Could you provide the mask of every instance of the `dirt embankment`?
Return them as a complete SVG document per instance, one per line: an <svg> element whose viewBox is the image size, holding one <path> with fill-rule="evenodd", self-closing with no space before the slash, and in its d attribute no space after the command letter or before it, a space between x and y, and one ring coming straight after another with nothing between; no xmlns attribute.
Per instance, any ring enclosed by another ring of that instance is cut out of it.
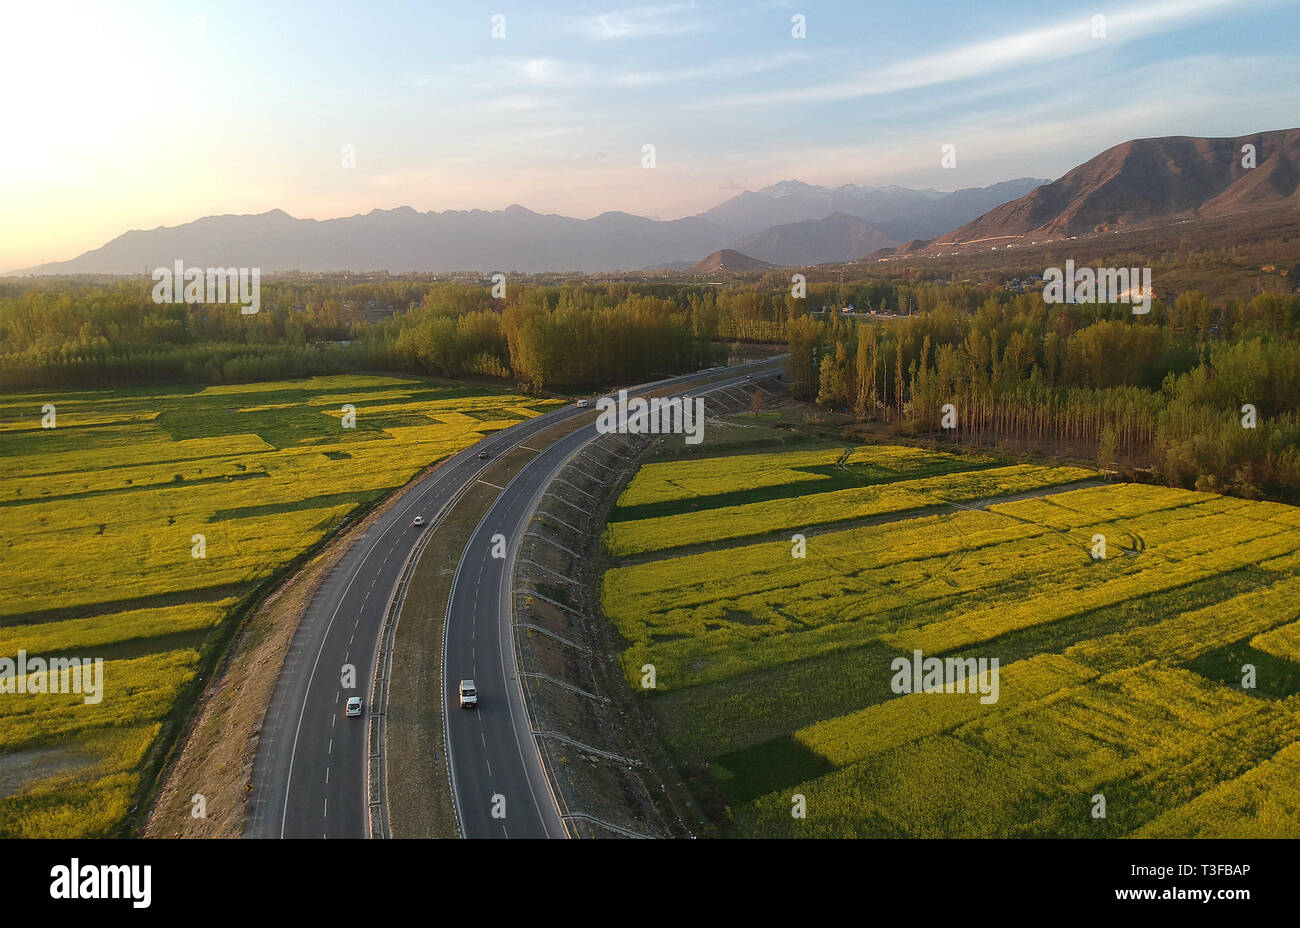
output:
<svg viewBox="0 0 1300 928"><path fill-rule="evenodd" d="M606 565L601 540L606 517L646 454L662 441L682 440L677 436L600 436L564 467L541 501L522 541L515 567L514 635L528 708L544 762L570 832L581 837L691 837L706 820L655 730L653 718L630 689L618 656L624 645L600 609L600 586ZM711 394L711 415L748 409L752 386Z"/></svg>

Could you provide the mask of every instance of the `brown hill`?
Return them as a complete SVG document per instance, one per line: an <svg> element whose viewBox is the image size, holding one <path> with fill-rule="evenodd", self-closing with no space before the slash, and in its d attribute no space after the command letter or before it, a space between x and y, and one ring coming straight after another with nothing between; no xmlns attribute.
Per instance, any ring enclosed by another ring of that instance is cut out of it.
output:
<svg viewBox="0 0 1300 928"><path fill-rule="evenodd" d="M777 266L752 258L732 249L723 249L713 253L683 273L690 275L699 275L723 272L729 273L766 270Z"/></svg>
<svg viewBox="0 0 1300 928"><path fill-rule="evenodd" d="M992 210L977 219L929 243L927 252L1051 240L1128 228L1147 227L1184 219L1217 216L1294 202L1300 208L1300 129L1285 129L1232 138L1169 137L1134 140L1113 147L1056 180ZM1242 147L1249 143L1256 147L1256 168L1242 167Z"/></svg>

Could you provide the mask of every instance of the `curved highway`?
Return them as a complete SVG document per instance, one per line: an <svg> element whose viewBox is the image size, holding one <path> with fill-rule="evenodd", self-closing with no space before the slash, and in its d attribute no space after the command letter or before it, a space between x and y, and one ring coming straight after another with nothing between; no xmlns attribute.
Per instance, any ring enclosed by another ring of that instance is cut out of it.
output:
<svg viewBox="0 0 1300 928"><path fill-rule="evenodd" d="M543 768L518 679L512 631L511 583L515 553L535 507L561 467L598 434L592 422L559 439L521 469L499 495L466 544L451 591L444 641L444 704L449 761L458 820L462 837L568 837ZM459 710L458 682L463 678L474 679L478 694L477 709ZM740 375L690 392L695 396L746 382ZM492 557L492 537L499 533L506 537L508 555L505 559ZM736 368L753 371L774 362L766 362Z"/></svg>
<svg viewBox="0 0 1300 928"><path fill-rule="evenodd" d="M386 605L421 533L409 525L416 514L431 519L492 462L476 458L485 449L494 458L561 421L590 411L568 405L492 434L447 459L414 486L353 544L326 576L299 623L263 724L253 772L253 790L244 831L246 837L300 838L369 837L369 807L366 793L368 704L359 718L344 716L344 701L353 694L368 700ZM453 767L453 783L468 796L456 798L464 835L564 834L557 820L546 822L548 794L535 796L539 771L528 771L529 759L538 764L536 747L510 734L522 717L522 703L501 702L501 680L512 679L513 647L507 647L509 615L499 607L510 600L499 588L501 560L470 575L487 524L507 525L523 487L536 488L542 460L553 462L555 449L571 440L569 436L529 463L489 512L463 556L452 596L461 604L468 595L472 615L490 615L505 622L458 621L461 605L452 610L447 633L456 637L444 678L454 690L465 661L460 657L463 636L469 640L465 651L484 688L484 707L477 713L447 712L460 759L475 756L462 746L467 732L479 740L484 768L489 761L507 785L491 790L496 780L473 777L462 763ZM489 802L496 791L507 797L505 822L488 817L486 830L477 815L485 794ZM698 371L635 389L659 389L718 374ZM342 688L344 666L354 668L353 688ZM504 711L511 726L496 724ZM514 543L519 533L511 530L506 536Z"/></svg>

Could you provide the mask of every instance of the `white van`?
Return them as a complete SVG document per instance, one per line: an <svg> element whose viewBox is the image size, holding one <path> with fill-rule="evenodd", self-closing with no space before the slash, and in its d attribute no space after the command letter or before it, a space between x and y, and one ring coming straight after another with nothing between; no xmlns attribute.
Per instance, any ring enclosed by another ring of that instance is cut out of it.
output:
<svg viewBox="0 0 1300 928"><path fill-rule="evenodd" d="M462 709L476 707L478 700L476 686L472 679L460 680L459 687L459 704Z"/></svg>

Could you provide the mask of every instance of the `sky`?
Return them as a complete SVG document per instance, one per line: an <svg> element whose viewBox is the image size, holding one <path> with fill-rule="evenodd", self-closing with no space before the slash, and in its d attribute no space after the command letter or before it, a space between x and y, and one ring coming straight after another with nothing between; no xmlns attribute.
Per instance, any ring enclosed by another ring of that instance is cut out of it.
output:
<svg viewBox="0 0 1300 928"><path fill-rule="evenodd" d="M1300 4L1292 0L1141 0L1133 3L983 0L887 2L587 2L243 2L6 0L0 4L0 88L0 272L76 256L128 230L180 224L208 215L283 210L297 217L324 219L407 205L419 210L501 209L512 204L584 219L612 209L667 220L703 211L740 192L791 179L822 185L885 184L953 190L1025 176L1051 178L1127 139L1168 135L1230 136L1300 125ZM954 146L955 167L941 166L945 145Z"/></svg>

